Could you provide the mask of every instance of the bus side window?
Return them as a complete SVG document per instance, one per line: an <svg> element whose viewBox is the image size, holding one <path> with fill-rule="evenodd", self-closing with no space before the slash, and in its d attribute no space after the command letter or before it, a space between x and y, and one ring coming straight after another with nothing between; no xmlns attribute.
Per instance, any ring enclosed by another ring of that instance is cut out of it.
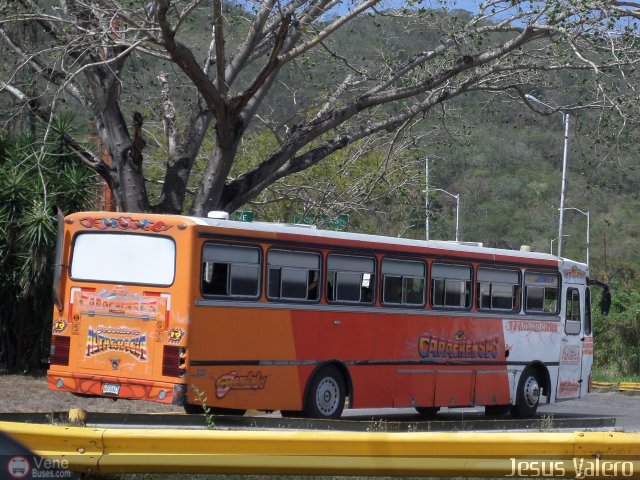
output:
<svg viewBox="0 0 640 480"><path fill-rule="evenodd" d="M498 310L519 312L520 308L520 272L513 270L500 269L480 267L477 272L478 292L477 305L480 310Z"/></svg>
<svg viewBox="0 0 640 480"><path fill-rule="evenodd" d="M566 292L565 307L566 305L565 314L566 319L565 326L565 333L569 335L578 335L581 330L580 303L580 297L579 290L574 288L569 288Z"/></svg>
<svg viewBox="0 0 640 480"><path fill-rule="evenodd" d="M431 272L432 291L431 300L432 307L449 308L469 308L471 305L471 266L432 263Z"/></svg>
<svg viewBox="0 0 640 480"><path fill-rule="evenodd" d="M205 244L203 251L203 261L201 289L203 295L208 295L226 297L250 297L257 298L259 291L260 263L260 250L255 247L213 244Z"/></svg>
<svg viewBox="0 0 640 480"><path fill-rule="evenodd" d="M268 276L268 298L274 300L292 300L317 301L319 297L319 290L318 286L320 267L320 255L316 253L272 249L267 253Z"/></svg>
<svg viewBox="0 0 640 480"><path fill-rule="evenodd" d="M203 265L203 270L204 274L202 290L203 294L216 295L228 295L228 264L222 263L209 263L205 262Z"/></svg>
<svg viewBox="0 0 640 480"><path fill-rule="evenodd" d="M588 286L585 291L585 316L584 333L587 335L591 334L592 325L591 310L591 296L590 289Z"/></svg>
<svg viewBox="0 0 640 480"><path fill-rule="evenodd" d="M525 312L530 313L540 313L557 314L559 310L558 285L558 274L541 273L528 271L525 274Z"/></svg>
<svg viewBox="0 0 640 480"><path fill-rule="evenodd" d="M425 290L426 266L423 262L402 260L389 259L385 258L382 262L381 270L382 276L382 302L386 305L424 306L425 302Z"/></svg>
<svg viewBox="0 0 640 480"><path fill-rule="evenodd" d="M372 304L375 299L375 259L370 257L365 257L337 254L329 254L327 260L327 300L329 301Z"/></svg>

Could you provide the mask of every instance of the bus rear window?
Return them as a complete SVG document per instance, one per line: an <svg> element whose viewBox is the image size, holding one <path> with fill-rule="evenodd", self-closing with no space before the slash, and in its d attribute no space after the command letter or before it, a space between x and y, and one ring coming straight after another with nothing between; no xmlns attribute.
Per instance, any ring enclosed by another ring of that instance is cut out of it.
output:
<svg viewBox="0 0 640 480"><path fill-rule="evenodd" d="M86 281L125 284L138 284L158 286L168 286L173 283L175 272L175 260L176 250L174 242L171 238L137 234L83 233L77 236L75 240L70 272L73 279Z"/></svg>

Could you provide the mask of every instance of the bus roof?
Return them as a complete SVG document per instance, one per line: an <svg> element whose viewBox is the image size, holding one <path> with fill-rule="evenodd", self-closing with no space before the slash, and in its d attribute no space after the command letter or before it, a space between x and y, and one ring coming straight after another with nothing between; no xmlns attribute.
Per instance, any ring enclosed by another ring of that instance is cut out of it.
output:
<svg viewBox="0 0 640 480"><path fill-rule="evenodd" d="M410 239L367 234L334 231L312 228L305 226L279 223L261 222L247 222L196 217L186 217L197 225L254 232L262 232L272 234L286 234L356 242L379 243L396 246L421 247L441 250L448 252L463 252L469 254L476 254L497 257L509 257L521 260L529 259L546 261L558 265L565 260L553 255L543 253L483 247L461 242L456 242ZM573 264L577 262L569 261Z"/></svg>

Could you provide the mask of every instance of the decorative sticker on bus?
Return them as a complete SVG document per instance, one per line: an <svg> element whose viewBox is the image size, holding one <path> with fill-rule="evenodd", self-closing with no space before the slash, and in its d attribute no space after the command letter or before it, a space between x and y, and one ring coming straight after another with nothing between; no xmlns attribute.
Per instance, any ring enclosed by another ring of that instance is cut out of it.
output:
<svg viewBox="0 0 640 480"><path fill-rule="evenodd" d="M582 353L584 354L582 355L593 355L594 344L593 343L593 338L591 337L586 337L584 340Z"/></svg>
<svg viewBox="0 0 640 480"><path fill-rule="evenodd" d="M216 397L219 399L226 397L231 390L260 390L264 389L267 381L267 376L263 375L261 371L254 372L250 371L246 376L238 375L236 371L232 371L219 377L215 382L216 390Z"/></svg>
<svg viewBox="0 0 640 480"><path fill-rule="evenodd" d="M558 276L554 274L547 274L539 273L527 272L525 282L528 285L534 285L557 286L558 284Z"/></svg>
<svg viewBox="0 0 640 480"><path fill-rule="evenodd" d="M558 396L565 396L579 392L580 385L578 383L569 381L561 381L559 389Z"/></svg>
<svg viewBox="0 0 640 480"><path fill-rule="evenodd" d="M500 346L500 339L495 337L480 339L475 339L469 338L465 332L460 330L451 338L447 338L440 336L427 333L424 333L419 337L418 348L419 355L423 358L456 359L494 359L499 356Z"/></svg>
<svg viewBox="0 0 640 480"><path fill-rule="evenodd" d="M561 363L567 365L577 365L581 363L581 350L580 346L574 345L565 346L562 352Z"/></svg>
<svg viewBox="0 0 640 480"><path fill-rule="evenodd" d="M585 278L587 273L583 271L578 268L575 265L570 268L562 271L563 275L570 278Z"/></svg>
<svg viewBox="0 0 640 480"><path fill-rule="evenodd" d="M59 335L63 333L67 328L69 324L66 320L62 319L59 319L54 321L53 326L53 334Z"/></svg>
<svg viewBox="0 0 640 480"><path fill-rule="evenodd" d="M174 344L179 344L182 340L184 337L186 333L184 329L178 328L173 328L169 330L168 338L168 342Z"/></svg>
<svg viewBox="0 0 640 480"><path fill-rule="evenodd" d="M162 221L156 221L154 222L146 219L140 220L136 220L129 217L124 217L122 216L118 218L101 218L85 217L80 220L80 224L86 228L96 228L100 230L105 230L110 228L122 230L139 230L157 232L162 232L171 229L173 225L169 225Z"/></svg>
<svg viewBox="0 0 640 480"><path fill-rule="evenodd" d="M509 320L507 323L507 328L509 332L524 332L547 333L557 333L559 329L559 322L541 321L519 320Z"/></svg>
<svg viewBox="0 0 640 480"><path fill-rule="evenodd" d="M166 308L166 299L163 297L144 297L137 294L130 294L124 287L118 287L111 291L103 290L97 293L87 292L77 292L74 301L74 305L77 305L78 311L85 314L94 315L123 316L144 319L156 318L160 312L163 319Z"/></svg>
<svg viewBox="0 0 640 480"><path fill-rule="evenodd" d="M147 361L148 357L148 351L147 338L146 334L136 329L132 329L125 327L106 327L101 325L95 329L89 325L85 357L91 357L102 353L115 351L127 353L139 361Z"/></svg>

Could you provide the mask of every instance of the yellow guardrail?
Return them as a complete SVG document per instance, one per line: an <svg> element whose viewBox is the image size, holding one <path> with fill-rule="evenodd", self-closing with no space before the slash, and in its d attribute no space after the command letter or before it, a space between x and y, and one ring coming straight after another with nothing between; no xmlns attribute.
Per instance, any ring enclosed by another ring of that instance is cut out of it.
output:
<svg viewBox="0 0 640 480"><path fill-rule="evenodd" d="M412 433L305 431L242 431L151 429L106 429L0 422L0 429L41 455L67 462L70 469L83 472L110 473L149 473L158 472L250 474L287 474L461 476L550 476L580 478L610 476L640 478L640 434L611 432L541 433L476 433L468 432L446 433Z"/></svg>
<svg viewBox="0 0 640 480"><path fill-rule="evenodd" d="M597 389L604 390L615 390L623 392L640 392L640 383L632 382L600 382L592 381L592 387Z"/></svg>
<svg viewBox="0 0 640 480"><path fill-rule="evenodd" d="M631 382L620 382L618 385L618 390L621 391L640 392L640 384Z"/></svg>

